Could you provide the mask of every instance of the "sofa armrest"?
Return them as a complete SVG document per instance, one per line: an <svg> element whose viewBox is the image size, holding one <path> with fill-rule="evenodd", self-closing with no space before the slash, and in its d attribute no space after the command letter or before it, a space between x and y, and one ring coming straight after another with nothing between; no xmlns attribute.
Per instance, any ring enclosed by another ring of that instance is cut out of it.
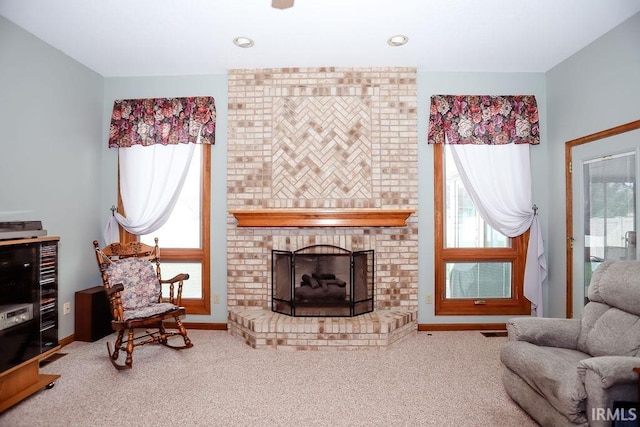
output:
<svg viewBox="0 0 640 427"><path fill-rule="evenodd" d="M531 317L511 318L506 323L509 340L524 341L537 345L563 348L576 349L581 326L580 319L545 318Z"/></svg>
<svg viewBox="0 0 640 427"><path fill-rule="evenodd" d="M635 384L638 380L638 375L633 369L640 366L640 358L628 356L601 356L585 359L579 362L578 369L580 375L584 382L587 371L591 371L597 375L600 381L602 388L606 389L616 385L625 384Z"/></svg>

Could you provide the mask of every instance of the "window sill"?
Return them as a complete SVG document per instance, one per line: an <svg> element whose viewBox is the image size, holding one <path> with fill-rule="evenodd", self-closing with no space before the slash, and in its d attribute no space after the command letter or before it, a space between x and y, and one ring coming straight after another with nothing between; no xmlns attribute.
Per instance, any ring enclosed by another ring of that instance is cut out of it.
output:
<svg viewBox="0 0 640 427"><path fill-rule="evenodd" d="M531 306L529 301L525 299L519 300L515 300L485 299L486 304L475 304L475 300L468 300L452 300L440 301L436 304L435 311L435 315L467 315L471 316L486 315L531 315Z"/></svg>

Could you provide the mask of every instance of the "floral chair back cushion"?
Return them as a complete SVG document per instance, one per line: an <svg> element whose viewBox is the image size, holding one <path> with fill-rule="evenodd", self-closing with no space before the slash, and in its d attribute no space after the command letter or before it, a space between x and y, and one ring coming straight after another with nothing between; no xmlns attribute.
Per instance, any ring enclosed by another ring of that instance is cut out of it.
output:
<svg viewBox="0 0 640 427"><path fill-rule="evenodd" d="M147 260L136 258L126 258L114 262L109 265L106 271L108 275L110 285L113 286L119 283L123 284L125 290L121 293L123 309L128 310L137 309L157 303L161 290L160 284L153 264Z"/></svg>

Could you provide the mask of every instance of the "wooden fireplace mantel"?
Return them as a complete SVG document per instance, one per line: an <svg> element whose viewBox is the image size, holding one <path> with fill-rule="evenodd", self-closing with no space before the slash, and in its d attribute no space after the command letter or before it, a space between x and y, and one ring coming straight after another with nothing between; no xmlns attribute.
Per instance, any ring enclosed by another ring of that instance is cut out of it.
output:
<svg viewBox="0 0 640 427"><path fill-rule="evenodd" d="M333 210L319 209L253 209L249 210L233 210L229 211L238 221L237 227L404 227L409 216L414 213L416 209L337 209Z"/></svg>

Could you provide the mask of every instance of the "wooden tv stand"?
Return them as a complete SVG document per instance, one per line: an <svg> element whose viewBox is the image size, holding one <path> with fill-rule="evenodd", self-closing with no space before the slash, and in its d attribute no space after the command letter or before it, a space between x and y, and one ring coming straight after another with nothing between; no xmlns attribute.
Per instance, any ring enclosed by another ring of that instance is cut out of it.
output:
<svg viewBox="0 0 640 427"><path fill-rule="evenodd" d="M31 395L48 386L60 377L60 375L52 374L39 374L39 363L41 359L44 359L59 350L60 345L50 350L5 371L0 374L0 413L21 401Z"/></svg>
<svg viewBox="0 0 640 427"><path fill-rule="evenodd" d="M0 286L2 290L0 297L0 306L9 313L3 321L0 333L0 394L0 413L54 382L60 375L39 374L39 361L45 359L61 348L58 337L58 242L60 238L55 236L38 237L9 240L0 240ZM17 304L18 310L10 311Z"/></svg>

